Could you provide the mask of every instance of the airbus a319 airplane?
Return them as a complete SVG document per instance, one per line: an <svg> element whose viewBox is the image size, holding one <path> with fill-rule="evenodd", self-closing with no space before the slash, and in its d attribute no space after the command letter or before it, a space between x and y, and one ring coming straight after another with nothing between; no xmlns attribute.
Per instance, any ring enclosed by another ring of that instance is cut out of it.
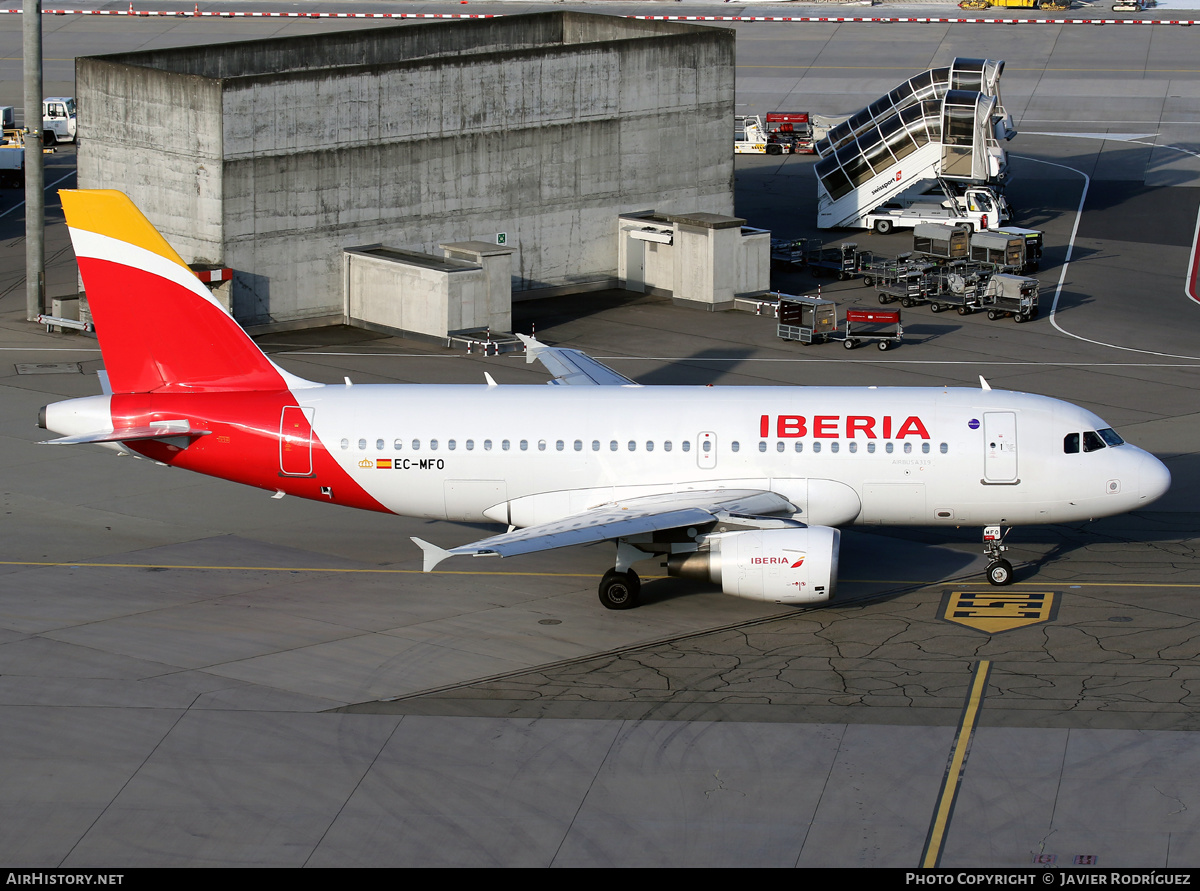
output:
<svg viewBox="0 0 1200 891"><path fill-rule="evenodd" d="M616 541L616 562L599 583L600 600L614 610L637 605L640 585L632 564L652 556L665 557L669 575L708 580L734 596L791 604L827 601L835 592L841 525L984 526L988 579L999 586L1012 580L1001 529L1018 525L1081 521L1144 507L1168 490L1170 473L1154 456L1126 442L1094 413L1049 397L981 388L711 387L644 387L584 355L525 338L528 361L541 361L554 377L548 386L454 385L325 385L303 380L278 367L253 343L128 198L118 191L61 191L60 195L104 358L103 394L44 406L39 425L61 435L56 444L92 443L273 492L398 515L508 525L508 532L446 550L418 539L427 572L450 555L508 556L604 540Z"/></svg>

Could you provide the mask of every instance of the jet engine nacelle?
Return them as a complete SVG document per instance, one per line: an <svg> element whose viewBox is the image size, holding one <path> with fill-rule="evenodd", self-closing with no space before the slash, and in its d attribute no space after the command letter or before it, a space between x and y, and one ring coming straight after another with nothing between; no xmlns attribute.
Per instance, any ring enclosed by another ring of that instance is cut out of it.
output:
<svg viewBox="0 0 1200 891"><path fill-rule="evenodd" d="M740 531L708 536L699 551L672 555L668 561L668 574L718 583L726 594L752 599L792 604L825 602L832 597L836 587L840 531L830 527L810 527Z"/></svg>

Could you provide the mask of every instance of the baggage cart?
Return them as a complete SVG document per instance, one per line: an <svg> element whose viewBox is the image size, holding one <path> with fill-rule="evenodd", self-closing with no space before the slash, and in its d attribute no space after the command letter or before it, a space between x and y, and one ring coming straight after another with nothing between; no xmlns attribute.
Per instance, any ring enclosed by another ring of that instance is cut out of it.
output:
<svg viewBox="0 0 1200 891"><path fill-rule="evenodd" d="M967 315L982 307L987 284L994 274L991 264L957 263L939 267L927 273L924 280L925 290L925 301L929 303L932 311L936 313L955 308L960 315Z"/></svg>
<svg viewBox="0 0 1200 891"><path fill-rule="evenodd" d="M1044 233L1041 231L1012 226L1007 226L993 231L999 234L1023 237L1025 241L1025 263L1024 268L1020 270L1021 275L1038 271L1043 252L1044 238Z"/></svg>
<svg viewBox="0 0 1200 891"><path fill-rule="evenodd" d="M856 273L857 243L849 242L834 246L818 245L806 250L805 262L814 276L822 275L826 271L830 271L843 281L853 277Z"/></svg>
<svg viewBox="0 0 1200 891"><path fill-rule="evenodd" d="M918 257L908 252L895 257L878 254L871 251L859 251L856 256L856 271L862 278L864 285L869 287L878 282L893 282L898 278L915 268L922 270L932 267L932 263L923 257Z"/></svg>
<svg viewBox="0 0 1200 891"><path fill-rule="evenodd" d="M992 320L1012 316L1019 324L1037 317L1040 284L1037 279L1002 273L991 276L983 295L983 303L987 308L988 319Z"/></svg>
<svg viewBox="0 0 1200 891"><path fill-rule="evenodd" d="M954 226L932 223L921 223L914 228L913 253L941 260L968 259L970 254L971 227L963 225Z"/></svg>
<svg viewBox="0 0 1200 891"><path fill-rule="evenodd" d="M1020 273L1026 266L1026 239L1020 235L990 231L975 233L971 235L969 258L974 261L992 264L998 272L1007 272Z"/></svg>
<svg viewBox="0 0 1200 891"><path fill-rule="evenodd" d="M781 339L798 341L805 345L828 342L838 329L837 311L836 304L831 300L817 297L781 295L779 297L777 334Z"/></svg>
<svg viewBox="0 0 1200 891"><path fill-rule="evenodd" d="M879 350L886 351L893 344L900 344L902 336L901 314L899 310L876 310L848 309L845 313L845 331L843 344L846 349L852 349L860 343L875 341Z"/></svg>
<svg viewBox="0 0 1200 891"><path fill-rule="evenodd" d="M936 268L930 264L914 264L899 267L889 274L876 279L875 286L880 304L886 305L898 300L903 307L907 308L926 301L927 287L926 277L929 272Z"/></svg>
<svg viewBox="0 0 1200 891"><path fill-rule="evenodd" d="M801 238L792 240L780 239L771 239L770 245L771 253L771 260L773 264L791 265L797 267L805 266L808 238Z"/></svg>

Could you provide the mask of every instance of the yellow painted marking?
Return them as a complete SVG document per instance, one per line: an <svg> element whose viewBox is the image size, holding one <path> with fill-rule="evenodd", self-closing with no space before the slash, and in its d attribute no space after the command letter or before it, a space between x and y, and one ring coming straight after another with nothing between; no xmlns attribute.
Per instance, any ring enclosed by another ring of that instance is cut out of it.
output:
<svg viewBox="0 0 1200 891"><path fill-rule="evenodd" d="M422 570L405 569L331 568L201 565L103 563L75 562L0 561L0 566L87 568L127 568L181 570L214 570L260 572L319 573L398 574L426 575ZM578 578L594 578L596 573L573 573L435 570L432 574L445 575L510 576L533 576ZM665 578L665 576L641 576L645 579Z"/></svg>
<svg viewBox="0 0 1200 891"><path fill-rule="evenodd" d="M1057 601L1055 592L1042 591L1036 592L1002 591L992 589L983 591L949 591L943 602L942 619L986 633L996 634L1053 620Z"/></svg>
<svg viewBox="0 0 1200 891"><path fill-rule="evenodd" d="M404 569L285 567L157 564L101 563L81 561L0 561L0 566L89 568L147 568L177 570L208 570L313 573L408 574L425 575L422 570ZM576 578L594 578L596 573L564 573L517 571L471 571L438 569L428 574L492 576L534 576ZM1072 585L1074 589L1095 588L1200 589L1200 583L1131 583L1085 582ZM896 584L933 586L937 583L919 580L877 579L849 579L841 578L838 584ZM667 576L640 576L645 580L667 578ZM1035 583L1014 583L1013 587L1018 585Z"/></svg>
<svg viewBox="0 0 1200 891"><path fill-rule="evenodd" d="M125 194L115 190L63 190L59 192L68 227L102 235L137 246L174 262L187 269L186 265L175 251Z"/></svg>
<svg viewBox="0 0 1200 891"><path fill-rule="evenodd" d="M948 827L970 745L978 720L991 666L990 660L982 660L977 665L960 721L955 741L934 812L921 861L921 868L933 868L938 866Z"/></svg>

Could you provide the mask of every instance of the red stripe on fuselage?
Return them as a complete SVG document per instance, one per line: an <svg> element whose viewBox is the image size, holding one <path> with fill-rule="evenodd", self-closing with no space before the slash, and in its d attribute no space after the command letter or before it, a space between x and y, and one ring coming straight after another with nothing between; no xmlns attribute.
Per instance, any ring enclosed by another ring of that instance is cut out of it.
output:
<svg viewBox="0 0 1200 891"><path fill-rule="evenodd" d="M169 465L255 487L366 510L391 513L349 476L324 447L314 430L312 438L312 476L301 477L282 474L280 463L280 421L285 406L299 405L293 393L283 390L195 393L115 394L110 398L114 429L148 426L154 422L185 419L195 428L211 430L211 434L194 439L185 449L162 441L139 441L125 444L133 451ZM321 493L322 486L330 488L330 495Z"/></svg>

